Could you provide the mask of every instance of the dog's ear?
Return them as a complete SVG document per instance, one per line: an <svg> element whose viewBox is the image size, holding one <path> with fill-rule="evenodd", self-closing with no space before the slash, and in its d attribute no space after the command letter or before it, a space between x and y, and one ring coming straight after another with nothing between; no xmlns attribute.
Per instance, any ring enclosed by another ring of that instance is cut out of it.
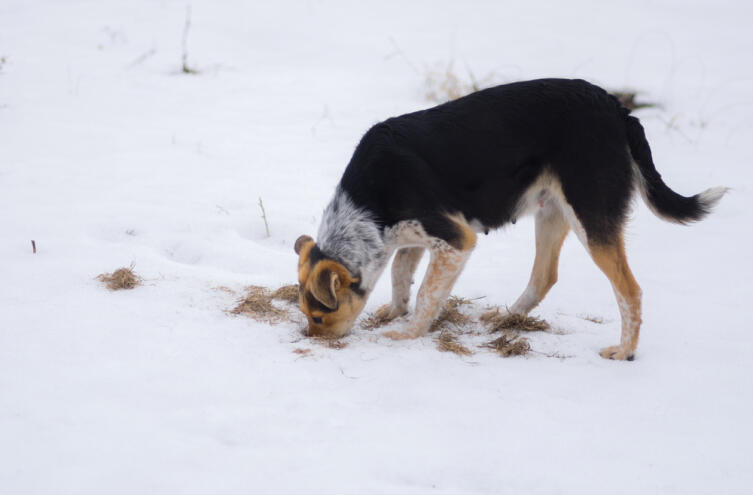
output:
<svg viewBox="0 0 753 495"><path fill-rule="evenodd" d="M337 308L337 292L341 285L340 275L336 271L328 269L322 269L319 273L311 286L311 294L322 304L328 308L333 310Z"/></svg>
<svg viewBox="0 0 753 495"><path fill-rule="evenodd" d="M306 235L301 235L296 241L294 247L295 253L299 255L303 247L309 243L313 243L314 242L312 238L310 236Z"/></svg>

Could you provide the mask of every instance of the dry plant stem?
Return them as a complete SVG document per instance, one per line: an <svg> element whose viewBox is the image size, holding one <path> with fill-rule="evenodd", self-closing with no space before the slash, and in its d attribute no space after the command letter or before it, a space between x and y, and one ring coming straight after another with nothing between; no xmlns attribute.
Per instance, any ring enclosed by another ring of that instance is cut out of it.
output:
<svg viewBox="0 0 753 495"><path fill-rule="evenodd" d="M35 241L33 240L31 240L32 250L33 248L33 254L36 254L37 251Z"/></svg>
<svg viewBox="0 0 753 495"><path fill-rule="evenodd" d="M182 43L182 72L188 74L195 74L198 72L196 70L189 67L188 66L187 40L191 22L191 7L189 4L186 8L186 20L183 32Z"/></svg>
<svg viewBox="0 0 753 495"><path fill-rule="evenodd" d="M262 213L261 218L263 219L265 227L266 235L266 237L270 238L270 233L267 220L265 211L261 197L259 197L259 205Z"/></svg>

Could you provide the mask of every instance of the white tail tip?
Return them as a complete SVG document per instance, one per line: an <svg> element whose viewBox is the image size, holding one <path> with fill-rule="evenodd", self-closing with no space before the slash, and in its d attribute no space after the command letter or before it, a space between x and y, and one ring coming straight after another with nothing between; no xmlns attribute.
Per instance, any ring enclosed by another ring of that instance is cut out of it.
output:
<svg viewBox="0 0 753 495"><path fill-rule="evenodd" d="M710 188L698 194L698 200L704 210L709 211L717 204L724 195L728 192L729 188L721 186Z"/></svg>

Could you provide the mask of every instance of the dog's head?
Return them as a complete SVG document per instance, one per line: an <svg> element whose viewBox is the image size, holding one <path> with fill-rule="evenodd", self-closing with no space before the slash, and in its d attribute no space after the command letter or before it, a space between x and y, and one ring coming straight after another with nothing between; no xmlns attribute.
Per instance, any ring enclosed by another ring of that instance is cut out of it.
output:
<svg viewBox="0 0 753 495"><path fill-rule="evenodd" d="M333 337L341 337L347 333L366 302L366 294L358 288L359 279L353 276L344 265L322 255L311 237L303 235L296 241L294 249L298 255L299 301L301 310L307 317L309 324L308 334L312 336Z"/></svg>

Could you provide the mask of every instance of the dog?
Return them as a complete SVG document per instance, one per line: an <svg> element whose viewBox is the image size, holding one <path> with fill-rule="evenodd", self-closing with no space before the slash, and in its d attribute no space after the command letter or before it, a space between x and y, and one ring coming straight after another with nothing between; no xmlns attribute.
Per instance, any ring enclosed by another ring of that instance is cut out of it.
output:
<svg viewBox="0 0 753 495"><path fill-rule="evenodd" d="M706 216L726 192L724 187L711 188L692 197L679 196L662 181L640 122L608 92L583 80L542 79L508 84L485 89L432 108L391 118L370 128L359 143L323 215L317 241L303 234L293 246L298 256L299 303L308 321L309 335L339 338L349 331L393 253L391 302L379 309L376 316L388 320L407 314L412 278L425 249L431 256L407 329L384 333L394 339L413 339L425 334L441 310L477 241L477 234L497 229L529 213L535 216L535 258L529 284L508 311L525 316L539 304L557 280L558 257L565 238L571 229L612 284L618 302L622 324L620 344L600 350L602 358L633 361L641 323L641 290L627 263L623 231L634 191L638 189L650 209L663 220L679 223L695 222Z"/></svg>

